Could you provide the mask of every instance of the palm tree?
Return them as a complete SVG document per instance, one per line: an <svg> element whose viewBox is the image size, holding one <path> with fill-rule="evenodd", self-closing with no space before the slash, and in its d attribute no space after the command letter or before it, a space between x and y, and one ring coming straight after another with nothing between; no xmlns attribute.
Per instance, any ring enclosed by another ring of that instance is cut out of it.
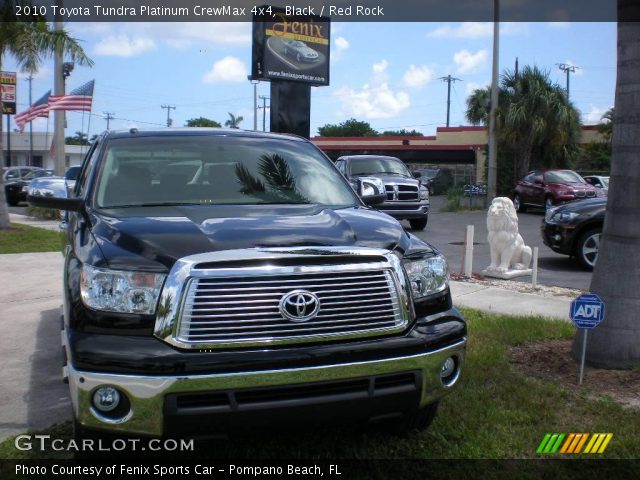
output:
<svg viewBox="0 0 640 480"><path fill-rule="evenodd" d="M640 146L638 142L640 101L640 53L640 24L624 20L634 16L633 10L637 7L636 0L618 0L618 11L617 78L615 104L615 121L613 125L611 179L604 225L598 259L591 282L591 291L599 295L605 303L605 318L602 324L590 332L587 345L586 362L591 365L606 368L631 368L640 366L640 321L638 317L640 310L640 225L638 221L640 208ZM573 346L574 356L582 349L582 335L578 331Z"/></svg>
<svg viewBox="0 0 640 480"><path fill-rule="evenodd" d="M84 52L78 41L73 38L64 30L51 30L44 18L31 18L28 22L15 15L17 3L24 5L28 3L20 0L6 0L0 8L0 72L2 68L2 61L5 54L10 54L17 62L21 70L32 73L36 72L43 58L52 56L56 51L62 51L69 59L78 64L91 66L93 62ZM0 174L0 230L9 228L10 224L2 178ZM2 152L2 117L0 114L0 152ZM0 99L0 112L2 112L2 104Z"/></svg>
<svg viewBox="0 0 640 480"><path fill-rule="evenodd" d="M225 121L225 126L229 127L230 128L238 129L239 128L239 124L243 121L243 117L241 116L237 116L237 117L233 114L229 112L229 119Z"/></svg>
<svg viewBox="0 0 640 480"><path fill-rule="evenodd" d="M579 113L567 99L564 89L550 80L548 72L540 70L535 66L526 66L518 75L510 71L505 71L501 77L497 117L497 126L499 142L515 154L515 170L516 178L521 178L528 172L533 154L565 157L572 154L576 146L580 129ZM467 100L467 119L474 124L488 124L490 88L475 90Z"/></svg>

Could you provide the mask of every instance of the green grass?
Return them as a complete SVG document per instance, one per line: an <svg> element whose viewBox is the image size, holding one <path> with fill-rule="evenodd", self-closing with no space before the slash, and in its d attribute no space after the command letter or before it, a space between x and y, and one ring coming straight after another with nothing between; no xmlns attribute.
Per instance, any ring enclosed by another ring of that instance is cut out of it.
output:
<svg viewBox="0 0 640 480"><path fill-rule="evenodd" d="M487 314L465 309L464 314L469 324L469 344L465 369L458 388L442 401L437 418L428 431L404 437L393 436L381 429L331 428L303 433L267 433L224 441L215 441L197 445L196 454L214 458L254 459L258 458L315 459L360 459L381 458L428 459L471 458L512 459L537 458L535 451L546 432L613 432L614 436L605 453L597 458L640 458L640 445L637 428L638 411L624 408L606 398L595 398L583 390L525 377L512 367L509 360L509 347L528 342L549 339L568 339L574 335L574 327L568 322ZM41 458L55 456L62 459L66 454L16 452L11 439L0 443L0 458ZM71 437L70 424L55 426L46 432L58 437Z"/></svg>
<svg viewBox="0 0 640 480"><path fill-rule="evenodd" d="M64 240L64 235L60 232L47 230L42 228L34 227L12 222L10 230L0 230L0 254L41 252L60 251Z"/></svg>

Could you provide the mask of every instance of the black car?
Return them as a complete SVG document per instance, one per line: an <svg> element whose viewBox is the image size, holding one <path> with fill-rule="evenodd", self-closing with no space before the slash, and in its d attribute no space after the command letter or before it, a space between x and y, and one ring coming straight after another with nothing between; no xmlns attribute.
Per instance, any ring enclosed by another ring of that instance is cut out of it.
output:
<svg viewBox="0 0 640 480"><path fill-rule="evenodd" d="M27 194L25 188L33 179L45 176L50 176L54 174L51 170L47 170L37 167L13 167L4 172L4 186L7 203L12 206L15 206L22 202L26 201Z"/></svg>
<svg viewBox="0 0 640 480"><path fill-rule="evenodd" d="M542 223L542 236L544 243L556 252L572 256L584 267L588 269L593 269L597 260L600 241L605 216L606 204L606 198L598 198L577 201L547 210L545 217Z"/></svg>
<svg viewBox="0 0 640 480"><path fill-rule="evenodd" d="M426 168L422 169L418 169L414 171L414 176L420 179L421 183L427 187L430 195L436 195L446 193L454 184L454 177L452 171L447 168Z"/></svg>
<svg viewBox="0 0 640 480"><path fill-rule="evenodd" d="M336 161L336 165L339 171L347 178L355 189L358 183L366 178L386 194L386 199L376 208L400 220L409 220L412 230L422 230L427 226L429 209L429 193L427 187L423 186L414 177L403 162L395 157L375 155L353 155L340 157Z"/></svg>
<svg viewBox="0 0 640 480"><path fill-rule="evenodd" d="M456 385L465 358L466 324L452 303L446 261L436 249L403 229L396 220L365 205L374 197L364 195L362 182L355 192L326 155L310 142L299 137L222 129L168 129L149 131L106 132L95 141L84 160L72 198L29 196L31 204L69 211L64 267L63 376L69 385L74 411L74 430L80 438L92 430L152 436L203 436L236 431L238 426L278 428L347 419L395 421L400 429L426 428L435 416L438 401Z"/></svg>

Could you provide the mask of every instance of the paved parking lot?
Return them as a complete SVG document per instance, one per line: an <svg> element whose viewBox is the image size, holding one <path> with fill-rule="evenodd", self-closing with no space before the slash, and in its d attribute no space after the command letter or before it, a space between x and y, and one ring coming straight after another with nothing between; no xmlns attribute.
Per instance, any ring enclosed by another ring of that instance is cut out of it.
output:
<svg viewBox="0 0 640 480"><path fill-rule="evenodd" d="M462 272L462 259L467 225L474 225L475 234L474 243L473 271L479 273L490 264L490 252L487 240L486 212L482 211L448 213L439 211L446 200L444 196L434 196L432 200L432 210L427 227L423 232L412 232L435 246L448 258L451 272ZM571 260L568 256L555 253L543 243L540 231L540 226L544 215L542 210L519 214L519 229L526 245L539 248L539 264L538 283L544 285L589 290L592 273L583 269ZM532 277L520 277L517 281L530 282Z"/></svg>

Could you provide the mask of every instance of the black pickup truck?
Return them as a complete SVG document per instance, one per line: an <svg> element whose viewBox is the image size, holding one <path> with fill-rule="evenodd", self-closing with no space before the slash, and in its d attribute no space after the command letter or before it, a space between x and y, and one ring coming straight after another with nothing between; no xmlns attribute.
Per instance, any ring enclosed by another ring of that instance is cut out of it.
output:
<svg viewBox="0 0 640 480"><path fill-rule="evenodd" d="M98 431L153 436L198 436L229 432L242 424L272 426L326 419L394 420L401 429L427 428L434 416L438 402L457 382L465 358L466 324L451 302L446 261L434 248L404 230L396 220L366 206L381 201L381 195L359 196L325 155L311 143L299 137L232 130L199 129L133 130L100 135L88 152L70 198L28 196L31 204L69 211L64 269L63 374L70 387L76 432Z"/></svg>

